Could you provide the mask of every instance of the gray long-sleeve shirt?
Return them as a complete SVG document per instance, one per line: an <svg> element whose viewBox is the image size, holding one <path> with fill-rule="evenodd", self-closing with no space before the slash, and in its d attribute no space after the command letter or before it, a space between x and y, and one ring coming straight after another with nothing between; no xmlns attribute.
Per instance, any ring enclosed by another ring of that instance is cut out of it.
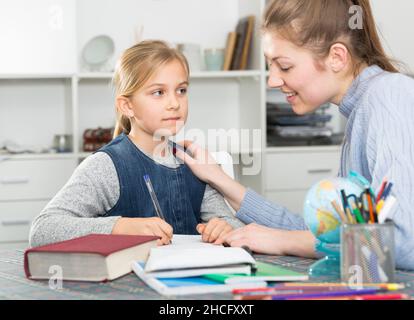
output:
<svg viewBox="0 0 414 320"><path fill-rule="evenodd" d="M47 205L32 223L29 240L32 247L70 239L92 233L105 234L110 234L115 224L120 217L107 217L103 216L117 203L120 195L119 179L112 159L105 153L99 152L88 157L77 167L72 176L66 184ZM236 218L222 197L218 192L207 185L201 207L201 218L204 223L215 217L222 218L235 228L243 226L242 222ZM179 165L173 156L160 158L152 158L157 162L170 167L175 167Z"/></svg>

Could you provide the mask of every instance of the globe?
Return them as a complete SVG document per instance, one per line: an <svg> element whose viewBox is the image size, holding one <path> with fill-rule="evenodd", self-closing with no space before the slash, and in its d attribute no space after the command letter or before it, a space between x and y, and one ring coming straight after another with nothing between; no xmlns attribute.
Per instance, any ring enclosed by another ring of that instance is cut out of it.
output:
<svg viewBox="0 0 414 320"><path fill-rule="evenodd" d="M341 190L344 190L347 195L353 194L358 196L364 191L362 187L349 179L341 178L324 179L317 183L311 188L307 194L304 205L304 218L307 225L316 238L320 240L321 242L329 244L340 244L340 229L342 222L341 218L339 214L332 203L334 201L342 208Z"/></svg>
<svg viewBox="0 0 414 320"><path fill-rule="evenodd" d="M319 241L316 245L316 251L325 253L325 257L312 265L309 269L309 275L313 277L329 276L331 281L336 281L340 276L340 232L342 220L333 203L334 202L342 209L342 203L341 190L344 190L347 196L354 195L358 196L367 188L369 188L369 183L361 176L352 171L347 178L333 178L323 180L317 183L308 191L304 204L304 218L307 225L310 230Z"/></svg>

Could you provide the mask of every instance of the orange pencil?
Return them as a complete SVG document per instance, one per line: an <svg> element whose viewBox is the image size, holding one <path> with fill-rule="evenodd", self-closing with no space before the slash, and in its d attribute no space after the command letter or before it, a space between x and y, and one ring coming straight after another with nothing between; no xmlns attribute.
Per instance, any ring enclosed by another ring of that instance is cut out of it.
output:
<svg viewBox="0 0 414 320"><path fill-rule="evenodd" d="M375 223L375 220L373 207L372 198L368 190L367 189L366 195L369 208L370 220L371 223Z"/></svg>

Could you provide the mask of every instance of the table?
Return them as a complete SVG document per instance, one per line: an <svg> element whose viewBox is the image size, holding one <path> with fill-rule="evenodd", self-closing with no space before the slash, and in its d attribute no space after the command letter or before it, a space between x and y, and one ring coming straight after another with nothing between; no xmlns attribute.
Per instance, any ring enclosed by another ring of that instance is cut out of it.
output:
<svg viewBox="0 0 414 320"><path fill-rule="evenodd" d="M47 280L41 281L36 281L30 280L25 277L23 266L23 258L24 250L0 250L0 299L25 300L111 300L189 300L232 300L232 293L226 293L210 294L174 297L163 297L144 284L136 275L132 273L111 282L101 283L75 282L63 282L63 288L56 290L50 289ZM274 264L289 268L295 271L306 273L309 267L316 260L293 257L288 257L255 255L256 260ZM409 272L397 271L397 282L406 284L407 288L403 292L414 296L414 272ZM313 279L313 281L324 282L328 280L323 278Z"/></svg>

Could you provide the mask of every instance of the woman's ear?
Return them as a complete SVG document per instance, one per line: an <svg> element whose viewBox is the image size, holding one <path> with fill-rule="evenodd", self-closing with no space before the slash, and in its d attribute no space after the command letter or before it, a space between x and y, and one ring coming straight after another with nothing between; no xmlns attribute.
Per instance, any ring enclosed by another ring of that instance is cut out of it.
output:
<svg viewBox="0 0 414 320"><path fill-rule="evenodd" d="M347 68L348 64L350 60L349 52L346 46L341 43L336 43L331 46L329 54L327 61L327 65L329 69L336 73L340 72Z"/></svg>
<svg viewBox="0 0 414 320"><path fill-rule="evenodd" d="M130 100L130 99L124 96L118 96L116 99L116 103L118 111L122 113L125 117L130 118L134 116L134 114Z"/></svg>

